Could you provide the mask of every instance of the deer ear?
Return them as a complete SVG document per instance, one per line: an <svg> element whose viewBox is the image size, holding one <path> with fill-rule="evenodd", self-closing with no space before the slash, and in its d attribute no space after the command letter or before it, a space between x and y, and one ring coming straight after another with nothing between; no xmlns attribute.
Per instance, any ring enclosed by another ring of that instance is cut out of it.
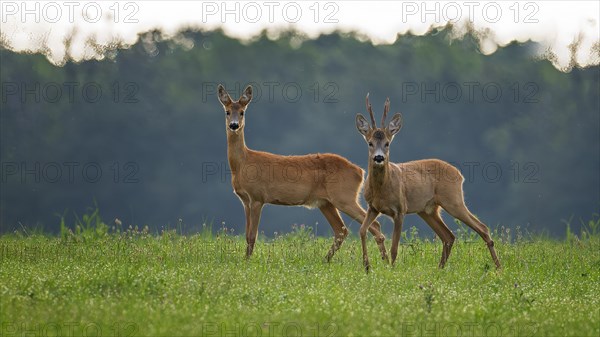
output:
<svg viewBox="0 0 600 337"><path fill-rule="evenodd" d="M362 135L366 137L366 136L369 131L371 127L366 119L363 115L359 113L359 114L356 115L356 126L358 130Z"/></svg>
<svg viewBox="0 0 600 337"><path fill-rule="evenodd" d="M242 95L239 100L239 103L245 106L245 105L249 104L252 99L252 92L253 90L251 85L248 85L245 89Z"/></svg>
<svg viewBox="0 0 600 337"><path fill-rule="evenodd" d="M392 118L389 123L387 127L388 131L390 132L392 136L399 132L402 126L402 114L400 113L396 113Z"/></svg>
<svg viewBox="0 0 600 337"><path fill-rule="evenodd" d="M219 100L223 106L227 106L231 104L232 102L230 95L227 92L223 86L224 85L219 84L218 89L218 96Z"/></svg>

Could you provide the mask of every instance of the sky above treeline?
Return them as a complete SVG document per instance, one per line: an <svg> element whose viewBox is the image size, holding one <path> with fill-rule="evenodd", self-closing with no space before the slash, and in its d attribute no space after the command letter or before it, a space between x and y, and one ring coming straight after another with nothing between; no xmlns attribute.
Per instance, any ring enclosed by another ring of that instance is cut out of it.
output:
<svg viewBox="0 0 600 337"><path fill-rule="evenodd" d="M320 34L334 31L355 32L377 44L393 43L399 34L422 35L435 28L453 24L458 38L470 29L479 32L480 51L487 55L512 42L534 41L538 43L538 50L533 51L533 57L548 57L559 70L568 70L575 66L591 66L600 64L600 2L596 1L372 1L365 2L351 1L162 1L2 1L0 9L1 41L10 49L20 52L43 52L56 64L63 62L67 53L75 61L104 57L100 51L118 43L130 46L137 41L139 33L159 28L167 37L184 28L221 29L230 36L247 40L266 30L274 38L283 30L297 30L301 38L314 38Z"/></svg>

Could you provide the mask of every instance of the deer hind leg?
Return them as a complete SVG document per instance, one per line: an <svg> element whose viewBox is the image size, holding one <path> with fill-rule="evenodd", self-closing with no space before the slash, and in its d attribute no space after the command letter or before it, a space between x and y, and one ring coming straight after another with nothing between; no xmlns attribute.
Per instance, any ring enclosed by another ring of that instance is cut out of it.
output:
<svg viewBox="0 0 600 337"><path fill-rule="evenodd" d="M366 213L358 203L355 201L353 202L341 203L335 206L343 212L359 223L362 224L365 218ZM381 224L377 221L373 221L368 229L375 239L379 248L381 256L383 261L389 262L389 259L387 255L387 251L385 247L385 237L381 230Z"/></svg>
<svg viewBox="0 0 600 337"><path fill-rule="evenodd" d="M257 237L259 224L262 210L263 206L263 203L254 201L248 204L249 216L247 212L247 220L249 220L247 223L246 237L247 245L246 258L248 258L252 255Z"/></svg>
<svg viewBox="0 0 600 337"><path fill-rule="evenodd" d="M494 243L489 232L489 228L472 214L468 209L462 200L460 203L452 203L448 205L441 205L449 214L458 219L477 232L482 238L486 243L490 252L492 258L497 268L501 268L501 265L496 253L494 246Z"/></svg>
<svg viewBox="0 0 600 337"><path fill-rule="evenodd" d="M431 213L421 212L417 214L434 230L434 231L443 242L443 247L442 256L439 264L439 268L444 268L445 264L447 260L450 255L453 244L455 240L455 236L448 227L443 221L439 213L439 206Z"/></svg>
<svg viewBox="0 0 600 337"><path fill-rule="evenodd" d="M327 202L319 208L331 226L334 233L334 241L326 257L327 262L329 262L335 253L341 246L344 240L348 236L348 231L342 220L338 211L330 202Z"/></svg>

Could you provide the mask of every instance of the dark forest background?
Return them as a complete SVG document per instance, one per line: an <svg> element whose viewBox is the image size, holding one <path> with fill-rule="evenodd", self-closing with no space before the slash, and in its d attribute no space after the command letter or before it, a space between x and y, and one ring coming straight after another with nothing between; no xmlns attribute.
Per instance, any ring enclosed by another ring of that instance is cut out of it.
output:
<svg viewBox="0 0 600 337"><path fill-rule="evenodd" d="M0 224L2 232L35 227L52 232L58 231L61 214L70 220L97 206L107 224L118 218L126 225L147 225L152 229L180 226L192 233L208 222L244 233L243 208L231 188L227 164L224 114L215 94L220 82L237 98L247 83L254 84L255 97L246 114L246 142L250 148L281 154L335 152L366 168L368 147L353 125L356 112L365 113L364 98L368 91L376 113L380 116L385 98L390 96L392 112L402 111L405 125L390 148L393 162L436 157L456 164L466 177L465 190L468 207L492 228L502 226L561 236L569 219L574 230L600 211L600 147L599 66L560 72L548 61L534 58L535 43L511 44L488 56L480 54L474 33L456 40L448 27L422 36L399 36L394 44L376 46L361 36L336 32L308 40L296 32L280 32L276 39L265 33L245 43L215 31L184 30L169 39L158 31L144 33L135 45L105 48L103 59L76 63L67 60L60 66L52 65L43 54L16 54L4 46L0 48L2 88L0 154L1 167ZM263 213L260 230L267 234L288 231L293 223L314 226L321 236L331 232L319 211L268 205ZM419 218L410 216L404 227L427 228ZM351 231L357 232L358 224L350 224Z"/></svg>

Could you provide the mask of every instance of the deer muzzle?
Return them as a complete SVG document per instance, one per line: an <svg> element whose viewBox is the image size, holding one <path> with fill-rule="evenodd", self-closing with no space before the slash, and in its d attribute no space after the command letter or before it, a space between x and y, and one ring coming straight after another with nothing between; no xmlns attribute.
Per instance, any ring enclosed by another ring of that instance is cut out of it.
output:
<svg viewBox="0 0 600 337"><path fill-rule="evenodd" d="M233 123L229 123L229 126L230 130L235 131L238 129L239 129L239 123L235 122L231 122Z"/></svg>

